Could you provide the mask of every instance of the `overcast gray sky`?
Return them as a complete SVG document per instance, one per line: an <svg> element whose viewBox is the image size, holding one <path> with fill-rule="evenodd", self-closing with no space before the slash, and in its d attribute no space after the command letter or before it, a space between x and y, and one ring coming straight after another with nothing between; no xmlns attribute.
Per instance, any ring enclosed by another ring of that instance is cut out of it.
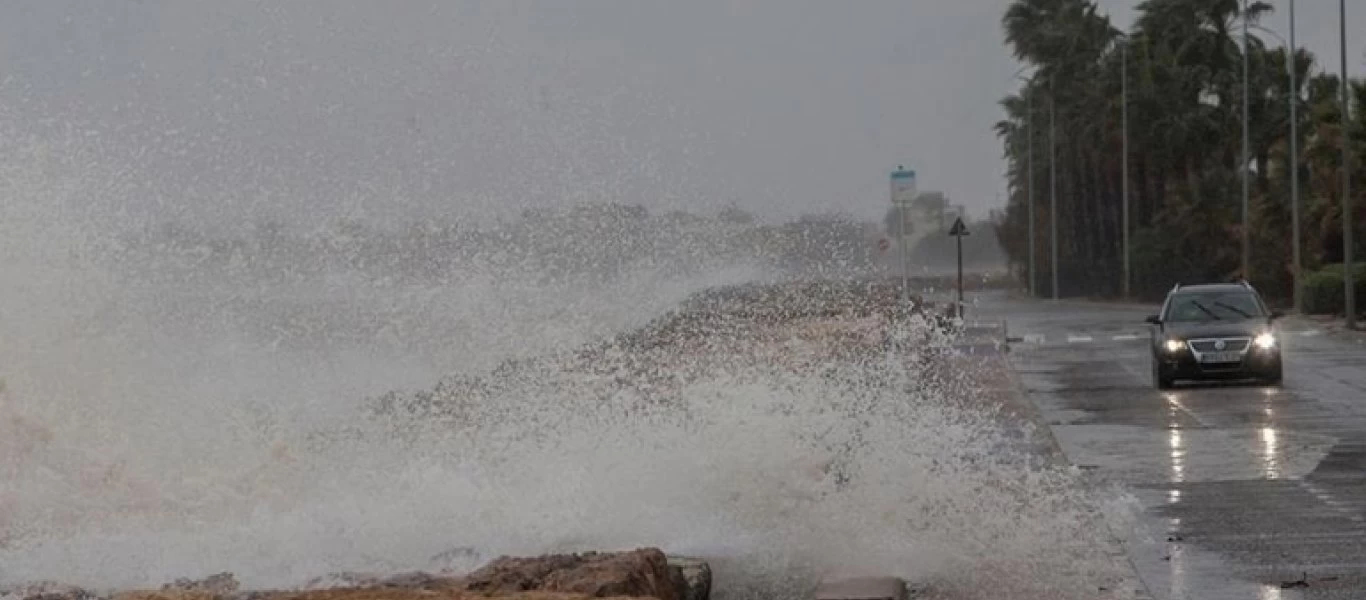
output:
<svg viewBox="0 0 1366 600"><path fill-rule="evenodd" d="M707 1L648 0L504 1L298 0L287 2L132 0L6 0L0 8L0 114L19 115L22 129L76 122L78 130L100 130L103 149L137 178L142 191L100 198L111 205L230 220L268 213L305 223L346 215L403 221L430 216L457 219L488 216L537 204L606 200L712 211L731 201L773 216L837 208L876 218L887 205L887 171L900 163L919 171L921 189L941 189L979 215L997 204L1004 189L1000 145L990 130L1017 68L1003 44L999 18L1009 0ZM1336 1L1300 0L1300 39L1336 69ZM1350 69L1366 73L1365 33L1350 41ZM1134 1L1102 0L1125 27ZM1366 31L1366 6L1351 7L1349 33ZM1285 35L1285 0L1267 24Z"/></svg>

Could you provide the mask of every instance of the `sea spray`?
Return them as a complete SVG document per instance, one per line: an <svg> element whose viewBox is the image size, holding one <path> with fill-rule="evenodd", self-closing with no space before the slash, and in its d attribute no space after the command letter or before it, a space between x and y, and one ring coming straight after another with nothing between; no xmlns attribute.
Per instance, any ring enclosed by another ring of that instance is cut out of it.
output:
<svg viewBox="0 0 1366 600"><path fill-rule="evenodd" d="M331 572L469 568L494 555L652 545L717 561L720 595L734 598L801 590L824 575L855 570L894 573L981 598L1055 590L1058 598L1085 597L1113 577L1099 553L1109 535L1093 495L1071 470L1037 465L1012 445L995 412L961 397L972 389L933 374L949 343L931 316L822 311L802 293L760 298L743 311L687 300L703 290L772 276L743 261L705 260L673 270L648 261L585 283L475 256L435 276L400 277L362 262L313 264L291 253L267 259L249 247L160 247L111 214L83 207L82 198L106 192L123 171L77 152L51 163L20 151L1 182L5 288L0 295L0 369L9 384L0 403L6 483L0 494L0 584L53 579L98 588L149 586L230 569L248 587L296 586ZM452 380L428 399L429 411L378 410ZM666 315L688 315L671 330L655 327ZM201 277L150 277L178 269Z"/></svg>

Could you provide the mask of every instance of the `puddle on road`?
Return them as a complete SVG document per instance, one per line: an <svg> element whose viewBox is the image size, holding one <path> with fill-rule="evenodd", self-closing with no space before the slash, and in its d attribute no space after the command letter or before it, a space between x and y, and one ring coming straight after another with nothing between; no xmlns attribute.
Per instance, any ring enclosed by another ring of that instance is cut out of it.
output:
<svg viewBox="0 0 1366 600"><path fill-rule="evenodd" d="M1163 482L1176 483L1231 480L1285 479L1306 477L1318 467L1334 445L1334 439L1313 434L1289 433L1269 428L1230 431L1222 430L1182 428L1158 429L1142 426L1088 423L1079 425L1053 425L1054 429L1069 455L1101 470L1107 478L1137 485Z"/></svg>
<svg viewBox="0 0 1366 600"><path fill-rule="evenodd" d="M1360 562L1357 551L1363 532L1361 524L1351 519L1349 511L1340 511L1324 501L1314 487L1295 480L1245 480L1185 483L1173 487L1179 494L1152 507L1153 516L1167 520L1167 541L1184 546L1192 545L1218 553L1252 569L1282 569L1291 564L1355 564Z"/></svg>
<svg viewBox="0 0 1366 600"><path fill-rule="evenodd" d="M1141 543L1130 544L1129 549L1135 568L1141 573L1147 588L1153 592L1154 597L1172 600L1258 600L1278 597L1262 595L1271 588L1252 577L1240 576L1229 562L1217 553L1184 543L1171 541L1164 533ZM1155 519L1150 524L1160 532L1166 519Z"/></svg>
<svg viewBox="0 0 1366 600"><path fill-rule="evenodd" d="M1310 477L1320 479L1325 479L1346 477L1356 479L1361 478L1366 472L1366 441L1358 440L1336 444L1321 461Z"/></svg>
<svg viewBox="0 0 1366 600"><path fill-rule="evenodd" d="M1292 367L1285 388L1237 382L1186 384L1165 393L1154 390L1149 381L1147 356L1055 349L1021 359L1032 396L1070 460L1089 469L1096 481L1122 484L1135 493L1144 509L1139 526L1149 539L1131 543L1132 559L1147 584L1160 598L1362 598L1366 583L1366 566L1361 559L1366 537L1366 434L1362 434L1360 405L1344 411L1346 404L1359 404L1360 390L1332 378L1359 379L1359 364L1324 364L1324 357L1316 355L1314 373L1297 380ZM1282 586L1307 576L1308 587Z"/></svg>

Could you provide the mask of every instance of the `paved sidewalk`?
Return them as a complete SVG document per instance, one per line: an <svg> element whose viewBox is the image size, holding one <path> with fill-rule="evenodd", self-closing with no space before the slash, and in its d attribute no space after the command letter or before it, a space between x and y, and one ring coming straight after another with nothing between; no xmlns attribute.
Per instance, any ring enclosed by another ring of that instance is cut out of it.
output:
<svg viewBox="0 0 1366 600"><path fill-rule="evenodd" d="M1366 343L1366 329L1362 328L1364 324L1359 322L1356 330L1346 329L1345 318L1313 315L1291 314L1282 319L1283 325L1296 330L1318 330L1328 334L1342 337L1348 339L1354 339L1360 343Z"/></svg>

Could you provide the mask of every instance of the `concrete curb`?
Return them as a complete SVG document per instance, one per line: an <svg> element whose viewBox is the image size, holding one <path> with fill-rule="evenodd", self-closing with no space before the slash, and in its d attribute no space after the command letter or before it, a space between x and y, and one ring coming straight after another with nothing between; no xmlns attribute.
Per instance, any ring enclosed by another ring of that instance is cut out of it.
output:
<svg viewBox="0 0 1366 600"><path fill-rule="evenodd" d="M908 589L905 581L895 577L883 577L874 576L825 581L816 590L813 596L813 600L908 600Z"/></svg>
<svg viewBox="0 0 1366 600"><path fill-rule="evenodd" d="M1334 317L1327 317L1298 314L1288 314L1279 321L1305 328L1316 328L1321 330L1324 334L1341 338L1341 339L1366 340L1366 330L1360 329L1347 329L1345 325L1345 319Z"/></svg>

